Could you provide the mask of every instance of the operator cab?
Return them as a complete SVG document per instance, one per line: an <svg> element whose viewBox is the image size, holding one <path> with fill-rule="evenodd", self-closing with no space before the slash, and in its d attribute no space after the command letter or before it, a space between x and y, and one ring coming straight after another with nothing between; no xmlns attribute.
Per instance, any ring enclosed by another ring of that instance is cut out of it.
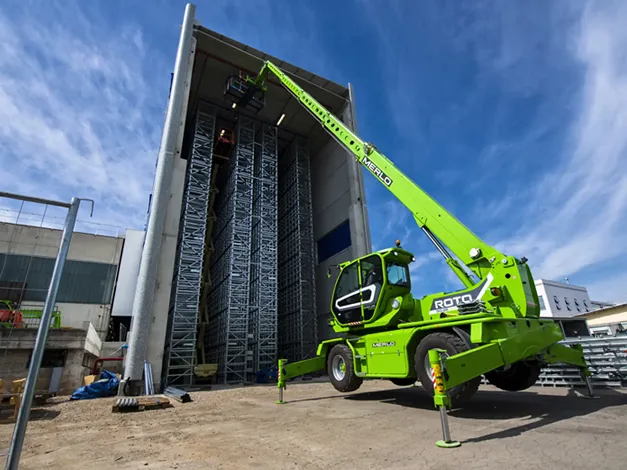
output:
<svg viewBox="0 0 627 470"><path fill-rule="evenodd" d="M382 312L387 311L390 299L410 293L411 287L409 264L415 259L412 254L401 248L397 247L383 250L376 252L359 259L340 265L341 270L336 282L332 302L331 311L337 322L341 325L349 325L357 323L366 323L376 320Z"/></svg>

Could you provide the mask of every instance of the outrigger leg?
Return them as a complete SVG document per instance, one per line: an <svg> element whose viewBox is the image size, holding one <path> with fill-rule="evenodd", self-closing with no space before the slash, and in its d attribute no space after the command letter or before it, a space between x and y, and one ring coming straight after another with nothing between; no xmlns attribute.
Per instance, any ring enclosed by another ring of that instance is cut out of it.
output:
<svg viewBox="0 0 627 470"><path fill-rule="evenodd" d="M443 439L436 442L437 447L450 448L458 447L462 444L458 441L454 441L451 439L446 408L450 406L450 398L447 391L443 375L444 371L444 358L443 354L447 351L440 349L433 349L429 351L429 360L434 373L435 384L434 391L434 404L439 409L442 427Z"/></svg>
<svg viewBox="0 0 627 470"><path fill-rule="evenodd" d="M277 377L278 381L277 385L279 389L279 399L275 404L285 404L284 397L284 391L288 380L296 377L305 375L320 371L325 369L325 356L316 356L316 357L288 364L288 359L278 359L278 370Z"/></svg>

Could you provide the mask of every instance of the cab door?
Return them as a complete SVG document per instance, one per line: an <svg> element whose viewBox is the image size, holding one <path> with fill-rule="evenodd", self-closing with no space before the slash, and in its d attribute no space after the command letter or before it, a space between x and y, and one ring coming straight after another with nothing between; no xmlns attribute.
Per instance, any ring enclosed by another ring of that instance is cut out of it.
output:
<svg viewBox="0 0 627 470"><path fill-rule="evenodd" d="M362 313L364 321L370 320L373 316L379 303L379 299L382 294L384 284L383 267L382 258L376 254L360 260L360 273L362 289Z"/></svg>
<svg viewBox="0 0 627 470"><path fill-rule="evenodd" d="M367 321L374 315L383 287L384 281L381 256L373 255L362 260L353 263L343 269L337 282L333 298L332 309L340 324L347 324L357 322Z"/></svg>
<svg viewBox="0 0 627 470"><path fill-rule="evenodd" d="M343 269L337 282L334 293L332 304L332 310L340 324L346 324L354 322L358 322L362 320L362 313L361 304L362 300L359 270L359 262L356 262Z"/></svg>

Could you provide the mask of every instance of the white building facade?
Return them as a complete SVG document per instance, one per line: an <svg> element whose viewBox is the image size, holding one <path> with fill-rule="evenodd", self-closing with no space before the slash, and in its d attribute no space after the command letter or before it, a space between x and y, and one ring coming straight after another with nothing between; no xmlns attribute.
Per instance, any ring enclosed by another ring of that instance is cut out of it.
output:
<svg viewBox="0 0 627 470"><path fill-rule="evenodd" d="M535 281L536 288L539 298L541 313L541 317L570 317L590 312L598 308L598 302L592 302L585 287L547 280L540 279Z"/></svg>

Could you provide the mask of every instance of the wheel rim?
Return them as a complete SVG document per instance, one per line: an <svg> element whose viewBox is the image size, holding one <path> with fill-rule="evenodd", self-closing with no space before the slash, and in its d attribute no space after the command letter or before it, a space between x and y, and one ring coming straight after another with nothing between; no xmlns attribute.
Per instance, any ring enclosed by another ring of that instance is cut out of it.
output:
<svg viewBox="0 0 627 470"><path fill-rule="evenodd" d="M435 384L434 373L433 369L431 366L428 355L426 355L424 359L424 367L427 374L430 378L433 388L435 388Z"/></svg>
<svg viewBox="0 0 627 470"><path fill-rule="evenodd" d="M336 380L341 381L345 378L346 374L346 365L343 357L338 355L333 358L332 365L332 371L333 375Z"/></svg>

